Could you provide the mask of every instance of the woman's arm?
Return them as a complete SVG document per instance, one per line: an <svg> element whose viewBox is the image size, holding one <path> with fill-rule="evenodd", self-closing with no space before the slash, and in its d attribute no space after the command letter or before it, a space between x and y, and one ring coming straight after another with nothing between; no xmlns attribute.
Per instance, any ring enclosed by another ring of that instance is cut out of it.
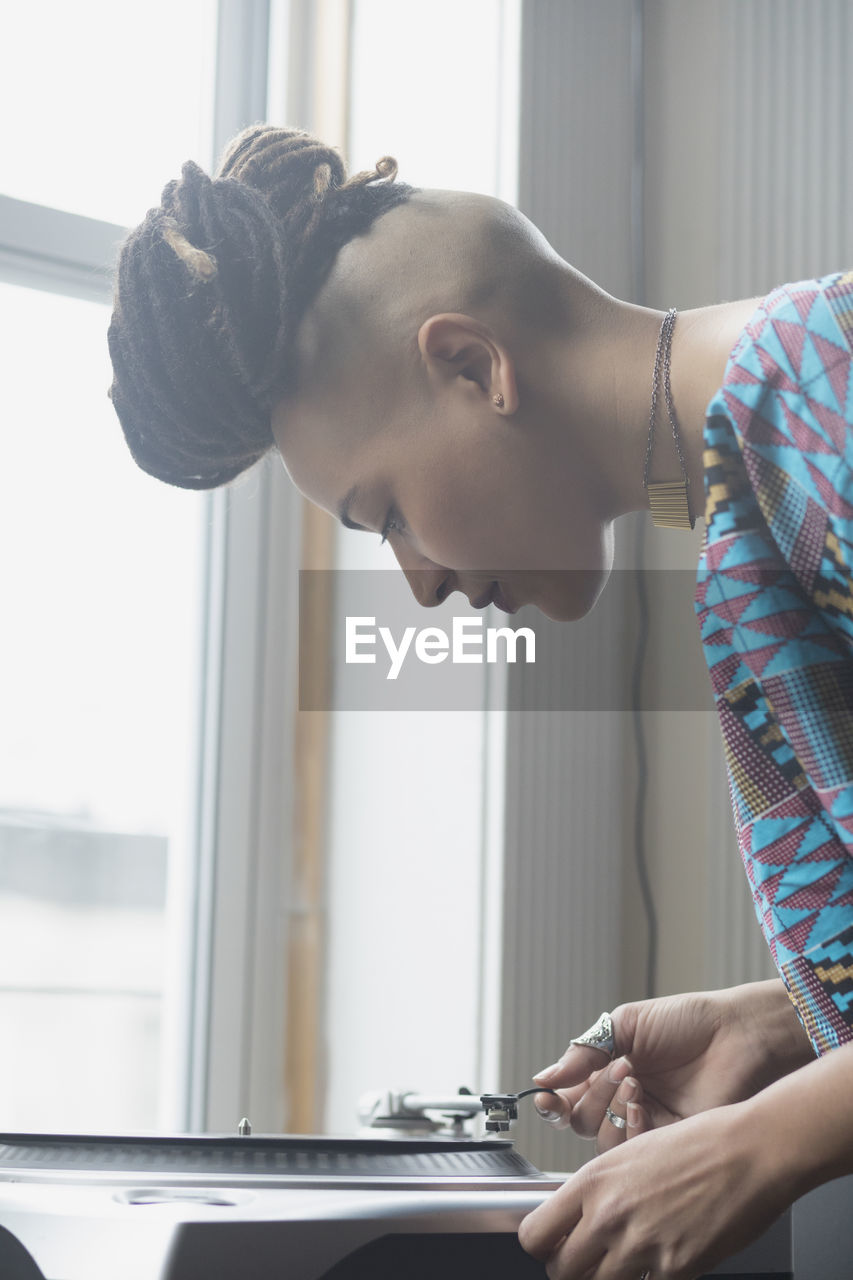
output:
<svg viewBox="0 0 853 1280"><path fill-rule="evenodd" d="M776 978L765 981L749 983L718 993L728 999L728 1012L733 1038L737 1035L743 1044L751 1040L755 1050L755 1068L756 1088L761 1088L814 1060L814 1051L781 979Z"/></svg>
<svg viewBox="0 0 853 1280"><path fill-rule="evenodd" d="M791 1201L822 1183L853 1172L853 1107L850 1102L853 1085L853 1044L846 1044L775 1083L747 1102L749 1124L756 1135L763 1132L770 1142L779 1175L787 1179Z"/></svg>

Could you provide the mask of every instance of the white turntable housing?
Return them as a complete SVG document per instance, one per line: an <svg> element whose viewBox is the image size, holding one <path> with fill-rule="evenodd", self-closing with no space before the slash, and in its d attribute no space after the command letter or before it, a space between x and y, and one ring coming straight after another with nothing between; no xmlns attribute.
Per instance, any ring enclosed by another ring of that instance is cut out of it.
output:
<svg viewBox="0 0 853 1280"><path fill-rule="evenodd" d="M507 1141L362 1139L294 1137L98 1137L0 1134L0 1274L4 1280L294 1280L373 1280L484 1277L494 1280L544 1276L544 1269L522 1252L515 1237L519 1221L560 1184L560 1177L539 1174ZM789 1224L786 1217L760 1241L713 1274L779 1280L791 1277Z"/></svg>

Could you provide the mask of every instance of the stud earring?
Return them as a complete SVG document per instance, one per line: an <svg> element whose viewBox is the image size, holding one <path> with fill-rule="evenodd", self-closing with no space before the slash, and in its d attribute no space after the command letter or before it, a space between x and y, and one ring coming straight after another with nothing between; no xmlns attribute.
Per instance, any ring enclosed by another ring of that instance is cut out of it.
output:
<svg viewBox="0 0 853 1280"><path fill-rule="evenodd" d="M493 402L498 408L502 408L504 405L504 396L500 393L498 393L493 396Z"/></svg>

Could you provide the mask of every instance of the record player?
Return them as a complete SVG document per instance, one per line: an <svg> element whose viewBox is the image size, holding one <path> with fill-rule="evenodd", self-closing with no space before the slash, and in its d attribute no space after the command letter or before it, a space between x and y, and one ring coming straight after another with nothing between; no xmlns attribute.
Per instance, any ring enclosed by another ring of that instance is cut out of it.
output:
<svg viewBox="0 0 853 1280"><path fill-rule="evenodd" d="M354 1138L254 1135L245 1120L235 1135L139 1136L0 1134L0 1275L5 1280L322 1280L455 1280L462 1277L515 1280L544 1276L544 1268L522 1251L515 1236L521 1219L562 1183L562 1175L542 1174L503 1136L465 1137L465 1117L481 1107L479 1098L438 1100L401 1092L374 1095L363 1108L368 1128ZM712 1273L766 1280L790 1280L790 1224L785 1217L760 1241ZM507 1130L516 1095L492 1095L487 1119L499 1133Z"/></svg>

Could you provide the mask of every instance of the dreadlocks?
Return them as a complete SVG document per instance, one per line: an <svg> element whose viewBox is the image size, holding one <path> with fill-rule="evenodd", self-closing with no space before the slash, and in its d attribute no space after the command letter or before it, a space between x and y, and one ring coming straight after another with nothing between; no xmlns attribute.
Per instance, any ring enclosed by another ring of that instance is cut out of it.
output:
<svg viewBox="0 0 853 1280"><path fill-rule="evenodd" d="M412 193L412 188L396 181L397 164L387 156L374 169L348 178L340 154L300 131L257 124L244 131L229 145L215 179L191 161L183 166L181 179L167 183L160 202L121 247L109 340L114 376L110 394L135 461L146 471L171 484L194 489L212 488L232 479L272 448L270 417L273 402L294 383L294 339L301 320L343 245Z"/></svg>

